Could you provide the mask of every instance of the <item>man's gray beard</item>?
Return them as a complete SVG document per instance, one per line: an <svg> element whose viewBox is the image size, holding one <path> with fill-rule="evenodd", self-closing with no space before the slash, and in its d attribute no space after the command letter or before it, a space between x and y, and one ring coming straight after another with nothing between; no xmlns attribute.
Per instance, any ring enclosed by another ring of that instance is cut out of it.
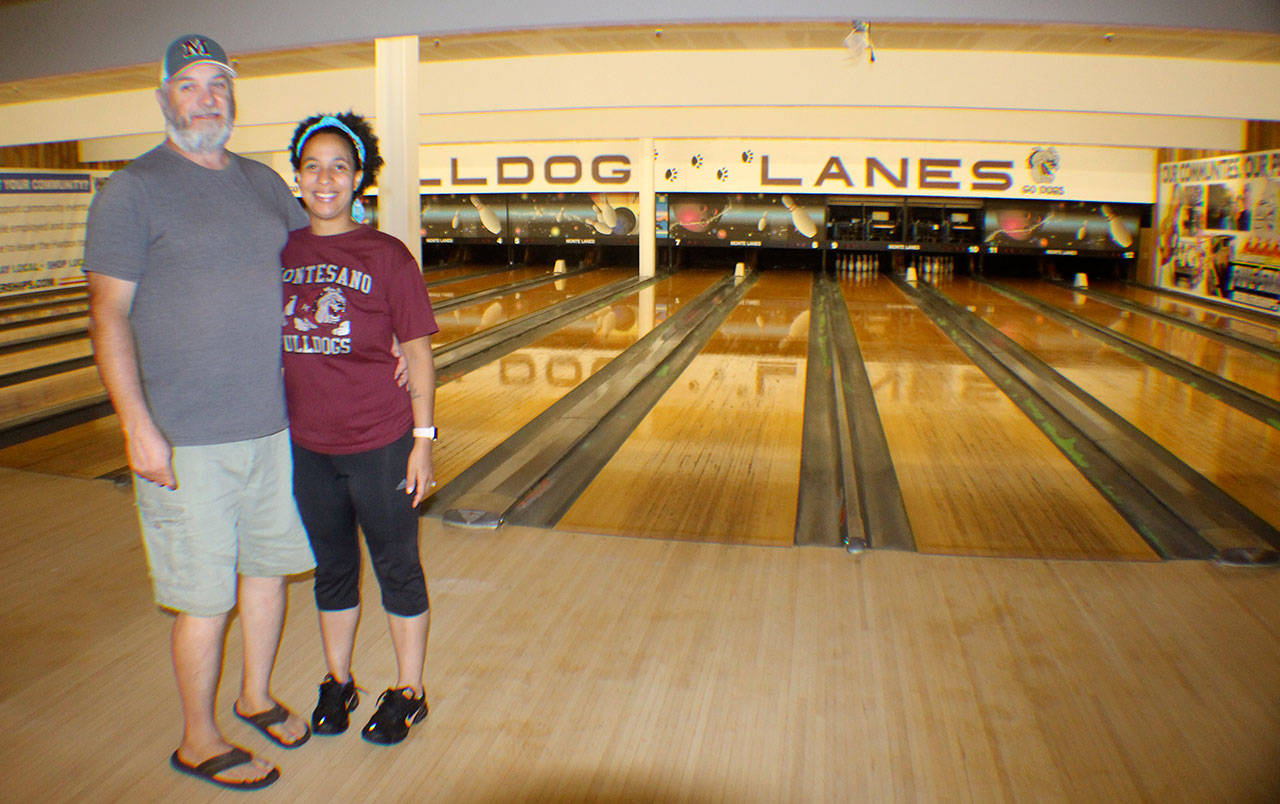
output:
<svg viewBox="0 0 1280 804"><path fill-rule="evenodd" d="M180 127L182 122L169 104L167 98L162 99L161 106L166 125L166 132L169 139L183 151L189 153L205 155L218 153L223 149L232 132L235 115L235 102L233 94L229 100L227 117L223 118L221 125L216 128L204 128L193 131L190 126L184 128Z"/></svg>

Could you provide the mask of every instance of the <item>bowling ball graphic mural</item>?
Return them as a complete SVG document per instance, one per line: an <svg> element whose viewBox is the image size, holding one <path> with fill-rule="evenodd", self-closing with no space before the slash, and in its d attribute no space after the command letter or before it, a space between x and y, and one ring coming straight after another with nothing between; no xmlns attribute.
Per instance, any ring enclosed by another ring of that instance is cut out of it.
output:
<svg viewBox="0 0 1280 804"><path fill-rule="evenodd" d="M679 237L682 233L695 234L703 234L723 215L723 206L714 202L710 203L700 198L689 200L675 200L674 196L669 206L669 220L673 237Z"/></svg>
<svg viewBox="0 0 1280 804"><path fill-rule="evenodd" d="M1045 215L1022 208L1007 208L996 211L996 219L998 230L996 234L1020 242L1029 241L1043 222Z"/></svg>
<svg viewBox="0 0 1280 804"><path fill-rule="evenodd" d="M1048 249L1098 253L1120 253L1132 251L1142 215L1138 205L1089 202L1011 202L991 200L987 202L985 217L985 241L989 246L1032 252Z"/></svg>
<svg viewBox="0 0 1280 804"><path fill-rule="evenodd" d="M500 242L507 213L505 197L497 194L482 196L451 194L421 195L421 229L423 238L428 242L453 242L461 240Z"/></svg>
<svg viewBox="0 0 1280 804"><path fill-rule="evenodd" d="M638 195L634 193L527 193L508 196L507 206L513 239L518 243L551 243L630 242L637 237L637 216Z"/></svg>
<svg viewBox="0 0 1280 804"><path fill-rule="evenodd" d="M738 193L734 194L671 194L668 199L668 225L671 238L699 244L738 245L760 245L809 248L815 243L818 233L825 228L825 199L815 200L805 196L777 195L758 193Z"/></svg>

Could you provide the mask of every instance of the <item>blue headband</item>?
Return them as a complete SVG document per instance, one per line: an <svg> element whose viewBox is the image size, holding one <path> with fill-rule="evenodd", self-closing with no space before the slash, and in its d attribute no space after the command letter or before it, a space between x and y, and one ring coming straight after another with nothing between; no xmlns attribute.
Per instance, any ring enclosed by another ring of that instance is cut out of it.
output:
<svg viewBox="0 0 1280 804"><path fill-rule="evenodd" d="M306 142L311 136L319 130L329 128L337 128L350 138L354 146L361 168L365 163L365 151L362 140L345 124L336 117L330 115L326 115L318 121L307 128L299 138L296 147L296 156L301 159L301 153Z"/></svg>

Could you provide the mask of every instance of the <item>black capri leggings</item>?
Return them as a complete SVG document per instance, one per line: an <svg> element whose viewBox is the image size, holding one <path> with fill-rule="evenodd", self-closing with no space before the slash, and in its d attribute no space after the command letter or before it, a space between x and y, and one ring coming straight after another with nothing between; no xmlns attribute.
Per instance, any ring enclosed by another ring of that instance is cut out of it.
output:
<svg viewBox="0 0 1280 804"><path fill-rule="evenodd" d="M316 559L315 592L317 607L323 611L345 610L359 605L361 558L356 525L362 528L381 590L383 606L388 613L408 617L425 613L430 606L418 548L418 517L404 488L407 459L414 443L410 433L382 448L349 455L333 455L314 452L293 443L293 482L295 498Z"/></svg>

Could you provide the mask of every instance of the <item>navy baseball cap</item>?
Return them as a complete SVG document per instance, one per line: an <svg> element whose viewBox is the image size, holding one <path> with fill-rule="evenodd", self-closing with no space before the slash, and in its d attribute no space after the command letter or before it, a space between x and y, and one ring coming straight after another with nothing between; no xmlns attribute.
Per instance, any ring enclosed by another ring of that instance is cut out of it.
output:
<svg viewBox="0 0 1280 804"><path fill-rule="evenodd" d="M167 48L162 68L161 79L162 83L172 78L187 67L196 64L213 64L220 67L233 77L236 75L223 48L209 37L197 34L188 34L175 39Z"/></svg>

